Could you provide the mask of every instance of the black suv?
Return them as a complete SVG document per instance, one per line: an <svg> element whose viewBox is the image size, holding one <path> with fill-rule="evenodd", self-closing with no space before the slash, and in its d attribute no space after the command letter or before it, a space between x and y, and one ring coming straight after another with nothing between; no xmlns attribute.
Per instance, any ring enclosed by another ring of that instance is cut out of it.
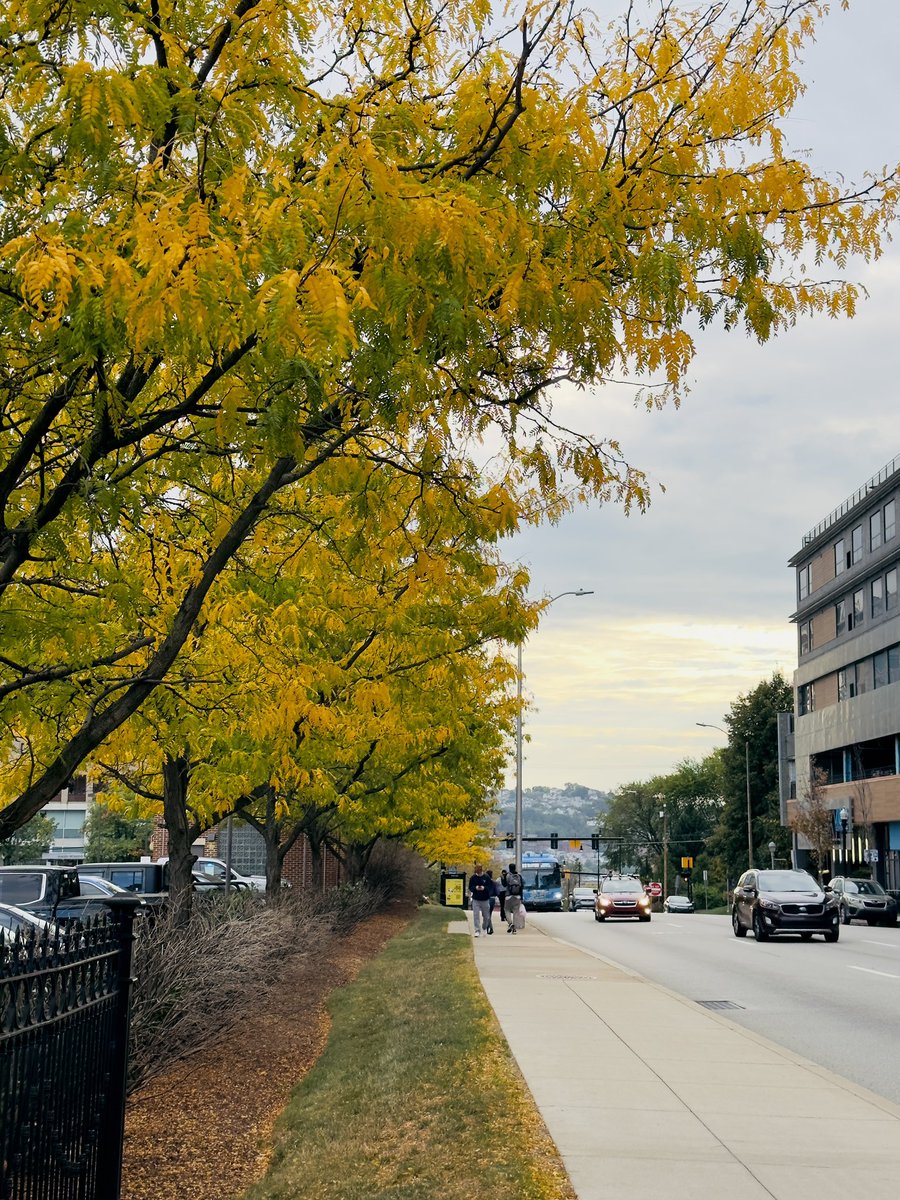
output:
<svg viewBox="0 0 900 1200"><path fill-rule="evenodd" d="M840 927L840 911L838 899L831 891L826 892L811 875L801 870L782 870L750 869L741 876L733 892L732 923L735 936L744 937L750 929L759 943L786 934L799 934L803 940L810 940L814 934L822 934L827 942L838 942Z"/></svg>
<svg viewBox="0 0 900 1200"><path fill-rule="evenodd" d="M840 904L841 917L844 924L848 924L855 919L864 920L870 925L879 925L895 926L898 920L897 903L876 881L868 878L850 878L838 877L832 880L832 889Z"/></svg>

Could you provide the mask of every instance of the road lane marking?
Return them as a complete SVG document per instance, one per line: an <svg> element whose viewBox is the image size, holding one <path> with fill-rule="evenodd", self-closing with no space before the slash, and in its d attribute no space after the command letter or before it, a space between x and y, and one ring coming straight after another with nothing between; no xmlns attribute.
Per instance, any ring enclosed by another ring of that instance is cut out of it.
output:
<svg viewBox="0 0 900 1200"><path fill-rule="evenodd" d="M869 944L883 947L892 948L896 948L896 943L886 943L869 939L861 939L865 944Z"/></svg>
<svg viewBox="0 0 900 1200"><path fill-rule="evenodd" d="M855 970L890 978L900 979L900 975L852 965L848 965L848 969Z"/></svg>

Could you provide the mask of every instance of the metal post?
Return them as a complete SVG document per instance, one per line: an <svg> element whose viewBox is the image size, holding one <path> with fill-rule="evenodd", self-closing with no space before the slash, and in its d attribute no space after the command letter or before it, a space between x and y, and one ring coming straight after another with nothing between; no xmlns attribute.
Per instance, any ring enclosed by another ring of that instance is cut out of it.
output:
<svg viewBox="0 0 900 1200"><path fill-rule="evenodd" d="M517 700L516 723L515 823L514 828L515 847L514 852L517 869L521 871L522 859L523 817L523 785L522 781L523 761L522 702L523 692L522 644L520 641L517 647Z"/></svg>
<svg viewBox="0 0 900 1200"><path fill-rule="evenodd" d="M522 717L523 677L522 644L521 640L517 645L517 707L515 733L516 737L516 776L515 799L515 852L517 868L521 871L523 854L523 740ZM573 595L579 597L593 594L592 591L581 589L561 593L548 599L546 603L546 607L563 596Z"/></svg>
<svg viewBox="0 0 900 1200"><path fill-rule="evenodd" d="M753 857L752 816L750 786L749 751L749 739L745 739L745 764L746 786L747 816L748 850L748 867L753 867Z"/></svg>
<svg viewBox="0 0 900 1200"><path fill-rule="evenodd" d="M225 855L226 871L225 894L228 895L231 889L233 824L233 815L229 814L226 821L226 846Z"/></svg>
<svg viewBox="0 0 900 1200"><path fill-rule="evenodd" d="M770 866L774 871L775 865L775 852L777 848L776 844L773 840L768 843L768 847L770 855Z"/></svg>

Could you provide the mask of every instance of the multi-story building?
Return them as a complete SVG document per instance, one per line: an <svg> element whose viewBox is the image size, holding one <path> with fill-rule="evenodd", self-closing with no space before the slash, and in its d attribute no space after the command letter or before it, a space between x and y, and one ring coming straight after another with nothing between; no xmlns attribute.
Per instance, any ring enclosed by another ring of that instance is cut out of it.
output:
<svg viewBox="0 0 900 1200"><path fill-rule="evenodd" d="M810 803L811 796L835 814L836 863L844 853L850 865L872 864L882 884L900 889L900 525L900 460L898 456L804 536L801 549L788 564L796 570L798 663L794 678L795 704L793 719L781 723L782 815L787 824L796 806ZM845 809L843 827L838 816Z"/></svg>
<svg viewBox="0 0 900 1200"><path fill-rule="evenodd" d="M76 863L84 861L85 838L84 833L85 820L99 788L86 775L78 775L49 802L42 811L43 815L52 819L57 827L52 841L44 858L46 862Z"/></svg>

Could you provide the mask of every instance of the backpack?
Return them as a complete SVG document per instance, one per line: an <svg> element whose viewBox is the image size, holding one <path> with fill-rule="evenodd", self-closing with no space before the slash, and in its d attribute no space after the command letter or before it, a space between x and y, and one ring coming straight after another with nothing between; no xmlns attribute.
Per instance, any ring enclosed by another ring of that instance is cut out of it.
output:
<svg viewBox="0 0 900 1200"><path fill-rule="evenodd" d="M522 896L522 881L521 876L517 873L509 873L507 877L507 894L511 896Z"/></svg>

